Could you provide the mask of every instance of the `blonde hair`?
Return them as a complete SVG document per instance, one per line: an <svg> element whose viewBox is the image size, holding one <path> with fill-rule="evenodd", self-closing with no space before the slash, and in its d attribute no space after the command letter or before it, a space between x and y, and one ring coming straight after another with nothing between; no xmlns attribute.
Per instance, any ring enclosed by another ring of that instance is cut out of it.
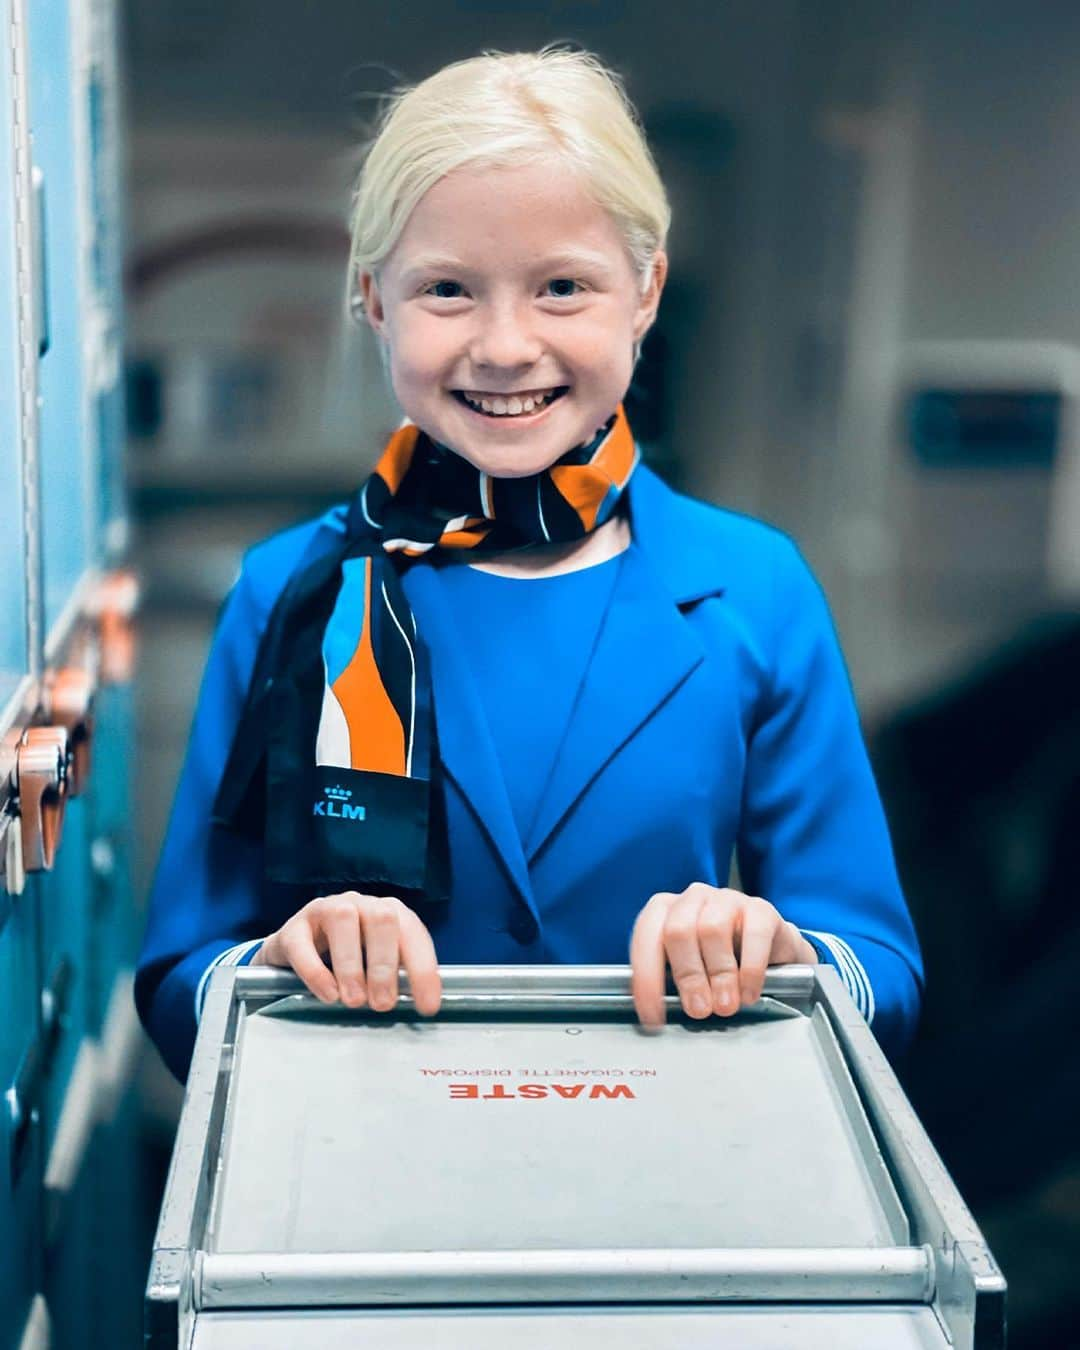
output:
<svg viewBox="0 0 1080 1350"><path fill-rule="evenodd" d="M449 64L414 87L398 89L390 97L366 150L352 199L346 307L354 318L359 307L357 281L360 270L375 271L392 250L412 211L429 188L451 171L463 167L512 167L554 155L576 170L595 201L609 212L620 231L644 293L650 279L656 252L664 247L672 215L666 192L621 78L590 53L549 44L537 52L502 53L494 51Z"/></svg>

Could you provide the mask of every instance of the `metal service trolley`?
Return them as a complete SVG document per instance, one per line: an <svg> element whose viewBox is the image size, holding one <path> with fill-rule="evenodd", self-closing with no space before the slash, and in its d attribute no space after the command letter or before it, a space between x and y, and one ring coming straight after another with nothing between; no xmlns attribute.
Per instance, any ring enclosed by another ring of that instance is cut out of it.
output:
<svg viewBox="0 0 1080 1350"><path fill-rule="evenodd" d="M647 1032L635 1022L626 967L488 967L443 967L443 1007L435 1019L416 1016L406 995L391 1014L347 1010L313 1000L290 971L222 967L210 982L153 1252L147 1295L147 1345L159 1350L347 1350L495 1350L618 1346L627 1350L733 1347L743 1350L917 1350L1003 1347L1005 1281L867 1026L830 967L790 966L769 970L762 1000L732 1018L693 1022L670 996L667 1027Z"/></svg>

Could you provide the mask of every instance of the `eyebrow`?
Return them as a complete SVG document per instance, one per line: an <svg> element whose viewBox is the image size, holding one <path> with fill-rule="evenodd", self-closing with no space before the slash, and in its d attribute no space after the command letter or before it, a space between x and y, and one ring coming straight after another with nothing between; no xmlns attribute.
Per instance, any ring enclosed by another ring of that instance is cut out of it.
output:
<svg viewBox="0 0 1080 1350"><path fill-rule="evenodd" d="M572 270L584 269L600 271L606 276L614 275L611 265L604 255L586 250L574 249L562 249L543 256L535 263L536 271L552 271L565 268ZM458 258L442 254L418 255L402 273L403 282L410 282L425 274L446 271L467 273L472 270Z"/></svg>

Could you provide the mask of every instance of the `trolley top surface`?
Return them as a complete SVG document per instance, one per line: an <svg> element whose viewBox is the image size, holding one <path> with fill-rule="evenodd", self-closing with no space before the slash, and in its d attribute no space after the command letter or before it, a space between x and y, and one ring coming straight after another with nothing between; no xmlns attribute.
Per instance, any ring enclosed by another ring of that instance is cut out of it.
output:
<svg viewBox="0 0 1080 1350"><path fill-rule="evenodd" d="M823 1307L695 1310L645 1307L627 1311L599 1309L457 1310L423 1310L335 1313L326 1311L212 1314L198 1318L192 1350L239 1350L257 1343L261 1350L299 1350L309 1346L324 1350L356 1350L375 1346L382 1350L414 1350L436 1346L443 1350L549 1350L553 1344L566 1348L618 1345L623 1350L681 1350L688 1345L710 1350L736 1345L745 1350L849 1350L943 1350L945 1339L933 1312L927 1307L833 1308Z"/></svg>
<svg viewBox="0 0 1080 1350"><path fill-rule="evenodd" d="M238 1029L228 1107L206 1249L223 1253L654 1248L887 1247L909 1241L906 1220L824 1014L793 1013L694 1023L674 1019L660 1033L645 1033L629 1015L460 1013L425 1022L410 1013L374 1016L322 1010L299 998L296 1014L277 1008L244 1016Z"/></svg>

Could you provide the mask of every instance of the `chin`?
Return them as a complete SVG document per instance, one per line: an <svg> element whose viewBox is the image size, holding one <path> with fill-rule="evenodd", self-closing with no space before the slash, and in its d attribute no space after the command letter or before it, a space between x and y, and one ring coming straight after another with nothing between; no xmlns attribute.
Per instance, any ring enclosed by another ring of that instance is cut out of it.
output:
<svg viewBox="0 0 1080 1350"><path fill-rule="evenodd" d="M537 474L551 467L570 447L559 444L551 447L531 446L519 444L475 446L464 444L460 436L436 436L436 438L479 471L497 478L511 478L526 477Z"/></svg>
<svg viewBox="0 0 1080 1350"><path fill-rule="evenodd" d="M523 459L520 455L508 453L504 456L485 454L476 455L458 450L459 454L480 471L494 478L515 478L528 477L542 472L552 466L565 451L561 450L546 456L531 456Z"/></svg>

